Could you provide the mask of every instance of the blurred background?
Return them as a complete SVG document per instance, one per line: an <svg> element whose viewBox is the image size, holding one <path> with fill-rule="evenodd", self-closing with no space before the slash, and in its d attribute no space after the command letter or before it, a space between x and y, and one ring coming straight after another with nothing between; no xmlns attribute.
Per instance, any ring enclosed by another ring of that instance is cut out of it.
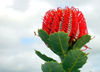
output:
<svg viewBox="0 0 100 72"><path fill-rule="evenodd" d="M80 11L82 11L86 19L88 30L90 35L93 37L95 36L96 37L87 44L87 45L93 49L87 49L86 52L89 53L87 62L83 67L81 72L90 72L88 71L96 72L100 72L100 41L100 17L100 0L0 0L0 72L42 72L41 68L41 64L44 64L44 61L42 60L35 54L34 49L38 50L50 57L52 57L59 62L60 62L59 57L49 50L46 46L38 36L34 36L34 31L36 31L42 27L42 20L45 13L47 11L50 9L55 9L58 7L66 8L65 7L65 6L69 6L69 7L73 6L77 8L79 8Z"/></svg>

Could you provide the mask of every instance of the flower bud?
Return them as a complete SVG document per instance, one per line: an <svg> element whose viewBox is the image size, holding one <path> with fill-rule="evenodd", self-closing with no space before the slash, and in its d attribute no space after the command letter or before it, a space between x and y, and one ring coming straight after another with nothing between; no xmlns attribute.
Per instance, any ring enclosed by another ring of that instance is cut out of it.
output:
<svg viewBox="0 0 100 72"><path fill-rule="evenodd" d="M70 40L71 41L77 40L78 39L82 36L88 34L88 32L85 18L84 17L84 16L80 10L79 12L79 9L72 7L70 8L66 6L65 9L63 9L59 7L56 9L58 10L52 9L46 12L44 16L43 21L42 29L46 31L49 35L55 32L64 31L64 32L69 34Z"/></svg>

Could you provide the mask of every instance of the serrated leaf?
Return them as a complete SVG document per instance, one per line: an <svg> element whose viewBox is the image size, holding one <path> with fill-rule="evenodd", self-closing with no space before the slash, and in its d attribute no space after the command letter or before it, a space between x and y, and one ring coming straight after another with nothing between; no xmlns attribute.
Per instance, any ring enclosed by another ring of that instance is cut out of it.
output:
<svg viewBox="0 0 100 72"><path fill-rule="evenodd" d="M73 72L80 72L80 70L73 70L75 71L70 71Z"/></svg>
<svg viewBox="0 0 100 72"><path fill-rule="evenodd" d="M49 39L50 36L47 34L47 32L42 29L40 29L39 28L38 33L40 37L44 42L53 52L57 54L55 50L53 48L51 44L48 39Z"/></svg>
<svg viewBox="0 0 100 72"><path fill-rule="evenodd" d="M62 62L63 67L67 72L71 72L72 71L77 70L83 66L86 62L87 58L87 55L85 53L78 49L74 50L69 51L65 58L63 64Z"/></svg>
<svg viewBox="0 0 100 72"><path fill-rule="evenodd" d="M69 37L67 33L61 32L55 32L57 33L53 33L50 37L49 40L52 45L54 50L59 54L63 54L64 55L68 48Z"/></svg>
<svg viewBox="0 0 100 72"><path fill-rule="evenodd" d="M73 70L75 71L70 71L73 72L80 72L80 70ZM68 72L67 70L66 72Z"/></svg>
<svg viewBox="0 0 100 72"><path fill-rule="evenodd" d="M39 35L43 41L47 44L49 44L48 37L49 39L49 36L46 31L42 30L44 29L39 29L38 32Z"/></svg>
<svg viewBox="0 0 100 72"><path fill-rule="evenodd" d="M45 55L40 53L39 51L35 50L35 52L39 57L45 61L57 61L53 59L49 57L48 57Z"/></svg>
<svg viewBox="0 0 100 72"><path fill-rule="evenodd" d="M52 62L54 61L50 62L46 62L46 63L42 65L42 71L45 72L65 72L61 64L60 64L56 62Z"/></svg>
<svg viewBox="0 0 100 72"><path fill-rule="evenodd" d="M87 34L87 35L82 36L79 40L78 38L78 41L73 45L73 49L80 49L82 47L91 40L91 36Z"/></svg>

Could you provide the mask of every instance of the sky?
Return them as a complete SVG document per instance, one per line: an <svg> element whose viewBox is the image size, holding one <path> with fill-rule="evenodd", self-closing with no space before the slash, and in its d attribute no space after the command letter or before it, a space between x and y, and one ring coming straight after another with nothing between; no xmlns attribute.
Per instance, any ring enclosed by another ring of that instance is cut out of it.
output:
<svg viewBox="0 0 100 72"><path fill-rule="evenodd" d="M40 38L40 37L34 35L34 31L38 32L37 31L37 30L42 28L42 20L45 13L47 11L50 9L55 9L58 7L66 8L65 7L65 6L69 6L69 7L73 6L79 9L84 15L86 19L87 25L88 30L90 35L93 37L95 36L95 38L90 41L87 45L93 49L87 49L85 52L89 53L87 63L81 69L80 68L81 72L88 72L90 71L95 72L99 72L100 70L100 41L99 43L100 37L100 17L100 8L99 10L100 4L100 0L0 0L0 72L42 72L41 67L42 64L44 64L44 61L39 58L35 53L34 49L40 51L50 57L52 57L59 62L61 62L60 61L59 57L49 50Z"/></svg>

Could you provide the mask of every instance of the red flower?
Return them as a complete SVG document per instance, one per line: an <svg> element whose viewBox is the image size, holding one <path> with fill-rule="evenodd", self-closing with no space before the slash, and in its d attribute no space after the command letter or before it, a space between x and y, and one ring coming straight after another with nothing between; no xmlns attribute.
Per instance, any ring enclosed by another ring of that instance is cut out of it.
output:
<svg viewBox="0 0 100 72"><path fill-rule="evenodd" d="M72 8L66 7L64 8L66 9L62 9L58 7L57 10L53 9L46 12L45 16L44 16L42 29L46 31L49 35L55 32L64 31L64 32L69 34L70 38L70 41L73 41L74 39L78 39L82 36L88 34L87 26L86 25L86 21L84 17L84 16L81 11L80 12L77 8L71 7Z"/></svg>

